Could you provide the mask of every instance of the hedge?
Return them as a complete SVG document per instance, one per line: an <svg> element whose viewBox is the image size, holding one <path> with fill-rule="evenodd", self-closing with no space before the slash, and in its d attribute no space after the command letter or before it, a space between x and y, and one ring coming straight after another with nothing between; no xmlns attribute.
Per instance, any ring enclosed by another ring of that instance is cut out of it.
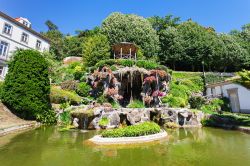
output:
<svg viewBox="0 0 250 166"><path fill-rule="evenodd" d="M137 125L129 126L122 128L115 129L111 130L107 130L101 133L102 137L107 137L111 138L118 137L133 137L149 135L159 133L160 131L160 126L157 124L153 122L144 122L142 123Z"/></svg>
<svg viewBox="0 0 250 166"><path fill-rule="evenodd" d="M49 118L53 119L54 113L50 111L51 107L49 96L50 92L50 84L49 77L48 64L44 57L38 51L32 50L19 50L14 53L13 59L9 62L9 69L4 82L2 93L2 102L8 106L11 110L21 117L27 119L34 119L41 120L45 119L50 122Z"/></svg>

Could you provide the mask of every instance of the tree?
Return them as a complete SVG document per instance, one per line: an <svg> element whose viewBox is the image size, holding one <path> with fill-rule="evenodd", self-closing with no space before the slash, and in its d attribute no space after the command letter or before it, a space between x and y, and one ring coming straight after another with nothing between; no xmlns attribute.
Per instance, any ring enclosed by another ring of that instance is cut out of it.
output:
<svg viewBox="0 0 250 166"><path fill-rule="evenodd" d="M159 45L159 38L156 32L152 27L152 26L149 21L139 16L130 14L114 13L113 13L105 19L102 24L101 30L103 34L105 34L108 38L111 45L121 42L130 42L134 43L139 46L142 50L144 55L145 56L149 58L155 56L159 49L158 43Z"/></svg>
<svg viewBox="0 0 250 166"><path fill-rule="evenodd" d="M104 35L98 34L100 35L97 35L89 37L84 41L83 46L83 59L85 64L90 67L91 66L95 65L98 61L106 59L109 59L111 54L110 53L110 44L106 36Z"/></svg>
<svg viewBox="0 0 250 166"><path fill-rule="evenodd" d="M66 36L64 39L64 40L63 57L76 56L82 56L82 43L84 39L83 37L73 36Z"/></svg>
<svg viewBox="0 0 250 166"><path fill-rule="evenodd" d="M54 114L50 112L51 106L49 97L50 91L50 84L48 74L48 64L44 57L37 51L33 50L20 50L15 52L13 58L9 64L9 70L6 76L5 81L3 88L2 102L18 115L26 119L35 119L43 121L54 121Z"/></svg>
<svg viewBox="0 0 250 166"><path fill-rule="evenodd" d="M242 45L239 44L234 36L226 34L220 34L219 37L222 41L223 42L224 50L220 56L221 60L220 59L221 64L219 65L223 66L224 73L230 67L231 67L231 71L239 70L244 63L247 59L247 53L245 49L240 46Z"/></svg>
<svg viewBox="0 0 250 166"><path fill-rule="evenodd" d="M180 19L180 17L173 17L173 15L168 15L164 17L157 16L149 17L148 20L152 25L153 28L158 32L163 31L161 30L166 30L167 28L171 26L172 27L177 27L175 26L179 25Z"/></svg>
<svg viewBox="0 0 250 166"><path fill-rule="evenodd" d="M48 29L48 31L53 31L58 30L58 26L53 23L52 21L48 20L44 23L47 25Z"/></svg>
<svg viewBox="0 0 250 166"><path fill-rule="evenodd" d="M161 50L159 54L159 58L161 63L166 64L172 64L173 69L175 70L175 64L176 62L181 60L184 55L185 54L183 44L184 46L184 41L182 38L181 34L179 34L176 28L172 27L169 27L165 29L167 30L161 30L159 34L160 36L160 46Z"/></svg>
<svg viewBox="0 0 250 166"><path fill-rule="evenodd" d="M99 34L100 34L100 30L101 32L100 27L95 27L91 30L86 29L88 30L76 30L76 33L79 38L84 37L88 37L93 36Z"/></svg>
<svg viewBox="0 0 250 166"><path fill-rule="evenodd" d="M213 44L211 39L210 38L212 37L211 30L205 28L194 22L190 20L180 24L177 28L178 32L180 33L184 41L183 45L185 52L185 57L183 57L184 62L185 62L191 66L193 72L195 69L195 67L200 67L202 62L207 56L212 55L212 49L211 45Z"/></svg>
<svg viewBox="0 0 250 166"><path fill-rule="evenodd" d="M63 47L64 49L64 35L59 31L57 26L53 23L50 21L48 20L44 23L47 25L48 29L48 31L46 32L42 32L43 35L50 40L50 52L56 56L54 57L58 60L62 60L64 56Z"/></svg>

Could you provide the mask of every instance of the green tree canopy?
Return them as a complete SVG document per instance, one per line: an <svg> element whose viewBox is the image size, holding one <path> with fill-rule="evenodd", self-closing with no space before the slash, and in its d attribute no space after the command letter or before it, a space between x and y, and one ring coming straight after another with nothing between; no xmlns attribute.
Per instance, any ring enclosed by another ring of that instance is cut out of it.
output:
<svg viewBox="0 0 250 166"><path fill-rule="evenodd" d="M113 13L110 15L103 21L101 29L103 33L107 36L111 45L121 42L132 42L139 46L142 50L144 54L144 56L149 57L153 57L158 52L159 48L159 38L156 32L152 27L152 26L149 21L140 16L129 14L115 13Z"/></svg>
<svg viewBox="0 0 250 166"><path fill-rule="evenodd" d="M221 67L222 65L225 72L228 68L228 67L232 67L235 68L230 70L239 70L242 65L247 61L247 53L245 49L237 42L237 40L234 36L226 34L220 34L219 37L222 40L223 44L224 50L220 56Z"/></svg>
<svg viewBox="0 0 250 166"><path fill-rule="evenodd" d="M161 63L166 64L172 64L173 66L174 71L175 69L175 63L178 61L182 60L185 54L183 44L184 46L184 41L182 37L179 33L176 28L172 27L169 27L165 29L167 30L161 30L159 34L160 36L160 46L161 50L159 54L159 58Z"/></svg>
<svg viewBox="0 0 250 166"><path fill-rule="evenodd" d="M212 33L210 29L209 30L190 20L180 24L177 28L179 33L180 33L184 41L183 46L185 50L185 57L183 57L183 60L187 62L192 68L193 72L196 66L198 66L199 67L206 56L208 56L212 54L212 44L213 44L211 39L212 37Z"/></svg>
<svg viewBox="0 0 250 166"><path fill-rule="evenodd" d="M84 41L83 46L83 59L85 64L90 67L90 66L94 66L95 64L101 60L108 59L110 58L110 45L108 40L106 36L104 35L98 34L100 35L96 35L89 37Z"/></svg>
<svg viewBox="0 0 250 166"><path fill-rule="evenodd" d="M4 82L2 100L9 108L17 114L24 118L29 119L35 119L42 120L41 117L46 117L50 112L51 107L50 102L49 96L50 92L50 84L48 74L48 64L44 57L37 51L31 50L19 50L14 53L13 58L9 64L9 69Z"/></svg>
<svg viewBox="0 0 250 166"><path fill-rule="evenodd" d="M82 44L84 40L84 38L83 37L73 36L68 36L64 37L64 42L63 53L63 57L76 56L82 56Z"/></svg>
<svg viewBox="0 0 250 166"><path fill-rule="evenodd" d="M166 30L167 28L171 26L172 27L177 27L175 26L179 25L180 19L180 17L173 17L173 15L166 15L165 17L155 16L147 18L152 25L153 28L158 32L163 31L161 30Z"/></svg>

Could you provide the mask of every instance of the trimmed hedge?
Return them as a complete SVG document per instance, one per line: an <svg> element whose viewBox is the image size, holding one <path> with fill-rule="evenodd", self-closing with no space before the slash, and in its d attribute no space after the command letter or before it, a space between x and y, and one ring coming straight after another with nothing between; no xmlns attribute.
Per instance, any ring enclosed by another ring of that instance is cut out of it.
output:
<svg viewBox="0 0 250 166"><path fill-rule="evenodd" d="M97 63L94 67L95 69L99 67L110 66L117 65L121 66L125 66L132 67L134 65L142 68L149 69L149 70L152 69L156 69L163 70L167 71L168 70L167 67L163 66L164 65L159 65L159 64L153 61L143 60L136 60L138 61L127 59L110 59L106 60L102 60Z"/></svg>
<svg viewBox="0 0 250 166"><path fill-rule="evenodd" d="M49 97L50 91L50 86L48 66L47 62L40 52L33 50L17 50L14 54L12 59L9 64L9 70L4 82L2 94L2 102L8 106L15 113L23 118L28 119L34 119L42 121L45 120L48 122L54 121L54 113L50 110L51 106Z"/></svg>
<svg viewBox="0 0 250 166"><path fill-rule="evenodd" d="M153 122L145 122L137 125L129 126L122 128L110 130L107 130L101 133L102 137L114 138L115 137L133 137L149 135L159 133L160 131L160 126L157 124Z"/></svg>

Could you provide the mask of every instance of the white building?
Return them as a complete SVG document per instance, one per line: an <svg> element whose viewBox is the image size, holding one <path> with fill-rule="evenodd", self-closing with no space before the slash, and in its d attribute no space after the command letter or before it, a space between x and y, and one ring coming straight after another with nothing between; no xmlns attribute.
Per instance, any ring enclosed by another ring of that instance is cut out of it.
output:
<svg viewBox="0 0 250 166"><path fill-rule="evenodd" d="M229 98L232 111L232 112L243 113L250 113L250 89L248 89L241 85L230 81L224 81L226 82L221 82L207 85L207 96L216 97L221 96Z"/></svg>
<svg viewBox="0 0 250 166"><path fill-rule="evenodd" d="M50 44L49 45L49 40L47 39L39 33L31 29L31 24L28 20L28 19L20 17L15 19L5 14L0 11L0 78L3 79L8 71L8 67L7 62L9 61L12 54L15 50L20 49L35 49L41 51L49 50Z"/></svg>

